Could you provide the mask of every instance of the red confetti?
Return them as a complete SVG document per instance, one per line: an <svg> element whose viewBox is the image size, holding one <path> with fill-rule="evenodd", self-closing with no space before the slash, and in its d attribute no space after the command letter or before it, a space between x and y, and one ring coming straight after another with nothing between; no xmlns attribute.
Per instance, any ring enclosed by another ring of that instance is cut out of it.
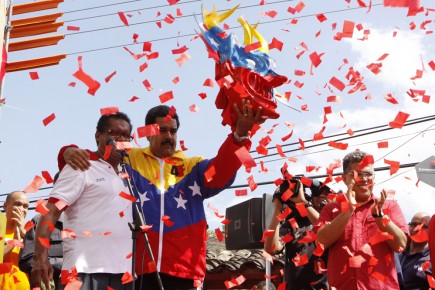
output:
<svg viewBox="0 0 435 290"><path fill-rule="evenodd" d="M54 182L54 181L51 176L49 172L47 171L42 171L42 176L47 184L50 184Z"/></svg>
<svg viewBox="0 0 435 290"><path fill-rule="evenodd" d="M348 143L344 143L332 141L329 141L328 144L328 146L338 149L342 150L346 150L348 147Z"/></svg>
<svg viewBox="0 0 435 290"><path fill-rule="evenodd" d="M218 228L216 228L215 231L216 237L218 241L218 242L222 242L224 239L224 237L220 229Z"/></svg>
<svg viewBox="0 0 435 290"><path fill-rule="evenodd" d="M317 14L316 17L317 18L319 22L323 22L327 20L326 16L323 14Z"/></svg>
<svg viewBox="0 0 435 290"><path fill-rule="evenodd" d="M277 39L275 38L273 38L271 44L270 42L269 47L270 51L272 49L276 49L280 51L282 51L283 45L283 43Z"/></svg>
<svg viewBox="0 0 435 290"><path fill-rule="evenodd" d="M339 80L339 79L334 76L329 80L329 83L339 90L339 91L343 91L344 87L345 89L345 84Z"/></svg>
<svg viewBox="0 0 435 290"><path fill-rule="evenodd" d="M391 93L388 94L384 96L385 100L393 104L399 104L397 100L395 99Z"/></svg>
<svg viewBox="0 0 435 290"><path fill-rule="evenodd" d="M130 194L129 194L125 192L121 191L119 194L119 196L129 201L134 202L136 201L136 198Z"/></svg>
<svg viewBox="0 0 435 290"><path fill-rule="evenodd" d="M67 26L67 30L70 31L80 31L80 27L76 26Z"/></svg>
<svg viewBox="0 0 435 290"><path fill-rule="evenodd" d="M379 149L386 148L388 148L388 141L380 141L382 142L378 142L377 145Z"/></svg>
<svg viewBox="0 0 435 290"><path fill-rule="evenodd" d="M308 258L307 254L300 255L299 253L296 253L296 255L292 260L294 263L296 267L302 266L308 263Z"/></svg>
<svg viewBox="0 0 435 290"><path fill-rule="evenodd" d="M209 78L205 80L203 84L203 86L207 86L212 88L214 87L214 83L212 79Z"/></svg>
<svg viewBox="0 0 435 290"><path fill-rule="evenodd" d="M115 106L116 107L111 107L101 108L100 111L101 115L105 115L107 116L118 113L119 112L119 108Z"/></svg>
<svg viewBox="0 0 435 290"><path fill-rule="evenodd" d="M100 83L84 72L82 68L82 56L78 56L78 64L79 68L78 71L73 74L73 76L84 83L88 88L88 93L92 95L95 95L96 91L100 88Z"/></svg>
<svg viewBox="0 0 435 290"><path fill-rule="evenodd" d="M364 169L365 167L369 165L373 165L374 163L374 159L373 155L367 154L369 155L367 155L363 158L359 164L358 170L360 171Z"/></svg>
<svg viewBox="0 0 435 290"><path fill-rule="evenodd" d="M188 50L188 49L190 49L185 46L182 47L177 49L173 49L172 52L172 54L181 54Z"/></svg>
<svg viewBox="0 0 435 290"><path fill-rule="evenodd" d="M392 175L397 172L400 168L400 162L396 161L392 161L390 160L384 159L384 163L390 165L390 175Z"/></svg>
<svg viewBox="0 0 435 290"><path fill-rule="evenodd" d="M310 54L309 57L313 66L315 67L319 67L317 66L322 62L320 58L320 55L317 54L317 52L314 52Z"/></svg>
<svg viewBox="0 0 435 290"><path fill-rule="evenodd" d="M143 82L142 82L146 89L149 91L153 90L153 89L150 83L146 78Z"/></svg>
<svg viewBox="0 0 435 290"><path fill-rule="evenodd" d="M139 138L146 137L160 134L160 128L158 124L151 124L149 125L137 128L138 139Z"/></svg>
<svg viewBox="0 0 435 290"><path fill-rule="evenodd" d="M55 114L53 113L51 114L47 117L43 119L43 125L46 126L50 123L55 119Z"/></svg>
<svg viewBox="0 0 435 290"><path fill-rule="evenodd" d="M167 0L167 1L171 6L176 4L181 0Z"/></svg>
<svg viewBox="0 0 435 290"><path fill-rule="evenodd" d="M389 126L393 128L402 128L406 121L409 116L409 114L399 111L395 118L396 119L391 122L389 122Z"/></svg>
<svg viewBox="0 0 435 290"><path fill-rule="evenodd" d="M305 150L305 145L303 141L303 139L302 141L299 137L298 141L299 139L300 148L301 150Z"/></svg>
<svg viewBox="0 0 435 290"><path fill-rule="evenodd" d="M151 52L152 47L152 43L150 42L144 42L143 45L143 51L146 52Z"/></svg>
<svg viewBox="0 0 435 290"><path fill-rule="evenodd" d="M26 193L34 193L38 191L44 183L44 179L41 177L37 175L36 175L32 181L31 181L29 185L28 185L22 190Z"/></svg>
<svg viewBox="0 0 435 290"><path fill-rule="evenodd" d="M133 102L139 99L137 96L133 96L129 101L129 102Z"/></svg>
<svg viewBox="0 0 435 290"><path fill-rule="evenodd" d="M29 73L31 80L38 80L39 78L38 72L29 72Z"/></svg>
<svg viewBox="0 0 435 290"><path fill-rule="evenodd" d="M27 221L24 227L24 228L26 232L33 228L34 226L35 228L35 224L30 220L28 221Z"/></svg>
<svg viewBox="0 0 435 290"><path fill-rule="evenodd" d="M255 191L255 190L258 186L256 182L255 183L254 178L251 174L247 179L249 187L250 187L251 192Z"/></svg>
<svg viewBox="0 0 435 290"><path fill-rule="evenodd" d="M160 95L159 98L161 103L164 103L174 98L173 93L172 91L167 91L169 92L166 92Z"/></svg>
<svg viewBox="0 0 435 290"><path fill-rule="evenodd" d="M105 78L105 81L107 84L116 73L116 71L113 72L108 76Z"/></svg>
<svg viewBox="0 0 435 290"><path fill-rule="evenodd" d="M122 277L121 279L122 283L122 284L126 284L134 281L134 279L132 275L128 272L125 272Z"/></svg>
<svg viewBox="0 0 435 290"><path fill-rule="evenodd" d="M118 15L120 19L123 23L124 25L129 26L128 20L127 19L124 13L122 12L118 12Z"/></svg>
<svg viewBox="0 0 435 290"><path fill-rule="evenodd" d="M247 190L245 189L241 189L243 190L235 190L235 196L247 196L248 194Z"/></svg>

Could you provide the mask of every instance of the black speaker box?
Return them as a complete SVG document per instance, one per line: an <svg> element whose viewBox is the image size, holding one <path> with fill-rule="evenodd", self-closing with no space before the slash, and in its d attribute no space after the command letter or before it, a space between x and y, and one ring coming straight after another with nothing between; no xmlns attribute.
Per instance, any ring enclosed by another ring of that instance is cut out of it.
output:
<svg viewBox="0 0 435 290"><path fill-rule="evenodd" d="M252 198L248 200L227 208L226 211L226 219L232 221L226 226L225 237L226 250L253 249L258 249L263 248L264 244L261 240L264 231L268 226L272 217L273 209L272 195L264 193L262 197Z"/></svg>

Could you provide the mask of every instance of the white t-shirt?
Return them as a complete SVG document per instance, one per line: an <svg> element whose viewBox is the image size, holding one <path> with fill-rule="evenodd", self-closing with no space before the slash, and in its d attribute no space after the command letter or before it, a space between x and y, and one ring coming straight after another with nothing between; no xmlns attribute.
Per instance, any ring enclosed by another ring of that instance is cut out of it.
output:
<svg viewBox="0 0 435 290"><path fill-rule="evenodd" d="M63 201L69 206L64 212L64 231L73 230L77 238L64 238L63 245L64 258L62 269L70 271L74 265L79 273L120 273L131 272L131 258L126 257L132 252L131 232L128 225L132 220L132 202L118 195L122 190L129 195L129 191L121 177L117 175L110 164L101 160L91 161L91 167L87 171L73 170L68 164L64 167L50 195L52 197Z"/></svg>

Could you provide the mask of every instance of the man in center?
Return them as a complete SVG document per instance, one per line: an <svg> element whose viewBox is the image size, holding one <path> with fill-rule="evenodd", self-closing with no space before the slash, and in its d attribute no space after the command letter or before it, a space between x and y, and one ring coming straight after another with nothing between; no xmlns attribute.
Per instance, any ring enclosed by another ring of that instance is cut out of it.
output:
<svg viewBox="0 0 435 290"><path fill-rule="evenodd" d="M151 261L147 251L144 237L140 235L137 241L136 270L137 278L136 283L137 289L159 289L156 277L156 270L160 275L164 289L195 289L201 285L205 275L206 231L207 227L203 202L207 198L214 196L231 185L241 164L235 152L244 146L248 151L251 145L248 135L254 124L264 121L261 117L261 107L254 113L249 101L244 102L240 110L235 104L234 109L237 115L235 131L229 134L221 146L215 158L207 159L198 156L189 158L180 150L176 150L177 134L180 124L178 116L174 109L164 105L160 105L150 109L145 117L145 126L157 125L160 133L146 137L150 146L146 148L134 148L129 151L129 173L137 188L137 201L143 210L146 224L152 226L147 232L155 263ZM62 149L59 155L60 168L67 162L73 168L86 170L89 166L87 152L70 146Z"/></svg>

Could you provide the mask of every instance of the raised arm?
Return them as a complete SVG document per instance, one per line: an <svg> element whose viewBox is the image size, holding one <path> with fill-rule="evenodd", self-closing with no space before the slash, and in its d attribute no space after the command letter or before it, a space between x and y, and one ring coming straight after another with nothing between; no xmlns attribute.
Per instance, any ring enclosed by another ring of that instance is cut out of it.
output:
<svg viewBox="0 0 435 290"><path fill-rule="evenodd" d="M25 228L25 218L26 214L22 207L14 207L12 214L11 222L14 223L14 239L20 242L22 242L25 234L26 233ZM5 245L4 250L4 256L5 256L11 252L15 247L14 245Z"/></svg>
<svg viewBox="0 0 435 290"><path fill-rule="evenodd" d="M353 207L349 207L349 210L342 212L334 219L330 222L325 224L318 230L317 234L318 238L317 241L324 245L325 249L329 247L336 242L343 232L347 224L353 213ZM323 221L323 213L327 210L333 206L326 205L322 211L320 215L319 221Z"/></svg>
<svg viewBox="0 0 435 290"><path fill-rule="evenodd" d="M79 148L75 145L69 145L61 148L58 154L58 167L60 172L67 163L75 170L79 169L83 171L89 169L90 165L89 158L90 160L90 155L89 151Z"/></svg>
<svg viewBox="0 0 435 290"><path fill-rule="evenodd" d="M327 204L322 210L318 221L320 225L320 223L324 223L317 233L318 238L317 241L324 245L325 249L329 247L336 242L343 232L353 213L355 209L356 202L355 195L353 188L355 181L353 180L347 185L348 189L345 195L347 199L348 203L348 209L342 212L337 216L333 220L332 216L333 204Z"/></svg>
<svg viewBox="0 0 435 290"><path fill-rule="evenodd" d="M279 237L280 227L280 223L277 217L281 212L282 210L282 205L279 199L275 197L274 204L274 212L272 218L268 227L268 230L273 230L275 231L273 236L265 236L264 249L269 254L273 255L282 251L283 247L283 245L280 241L280 235Z"/></svg>
<svg viewBox="0 0 435 290"><path fill-rule="evenodd" d="M235 153L239 149L244 146L248 151L252 144L248 137L249 132L256 123L258 124L262 122L261 113L261 106L257 111L255 116L249 101L244 101L242 110L239 109L235 103L234 107L238 117L237 120L235 132L230 134L221 146L216 156L209 165L209 168L214 167L215 174L212 180L205 182L206 187L215 188L223 187L229 183L229 182L235 175L242 164Z"/></svg>
<svg viewBox="0 0 435 290"><path fill-rule="evenodd" d="M46 215L41 217L36 229L35 239L34 256L34 265L31 274L30 284L32 288L41 286L41 282L45 284L46 289L50 289L49 287L50 281L53 277L53 269L48 259L48 249L42 245L40 239L44 239L49 240L51 233L50 229L47 223L55 224L59 218L61 212L54 203L48 201L46 207L49 211Z"/></svg>
<svg viewBox="0 0 435 290"><path fill-rule="evenodd" d="M386 240L391 249L396 252L400 252L404 250L406 246L407 242L407 237L405 233L395 222L403 223L401 224L404 225L405 221L402 213L399 207L397 206L391 208L391 212L389 214L390 219L385 225L382 216L382 209L386 199L388 195L387 190L383 189L379 200L376 200L371 209L373 215L379 217L375 217L376 222L378 227L381 231L386 232L393 236L393 240ZM395 219L395 221L392 220Z"/></svg>
<svg viewBox="0 0 435 290"><path fill-rule="evenodd" d="M311 206L307 206L309 203L306 198L302 182L298 180L299 185L298 189L299 187L298 195L291 197L290 199L293 203L298 204L303 204L306 208L307 212L307 216L311 223L313 224L317 221L319 217L319 213L314 209L312 205Z"/></svg>

